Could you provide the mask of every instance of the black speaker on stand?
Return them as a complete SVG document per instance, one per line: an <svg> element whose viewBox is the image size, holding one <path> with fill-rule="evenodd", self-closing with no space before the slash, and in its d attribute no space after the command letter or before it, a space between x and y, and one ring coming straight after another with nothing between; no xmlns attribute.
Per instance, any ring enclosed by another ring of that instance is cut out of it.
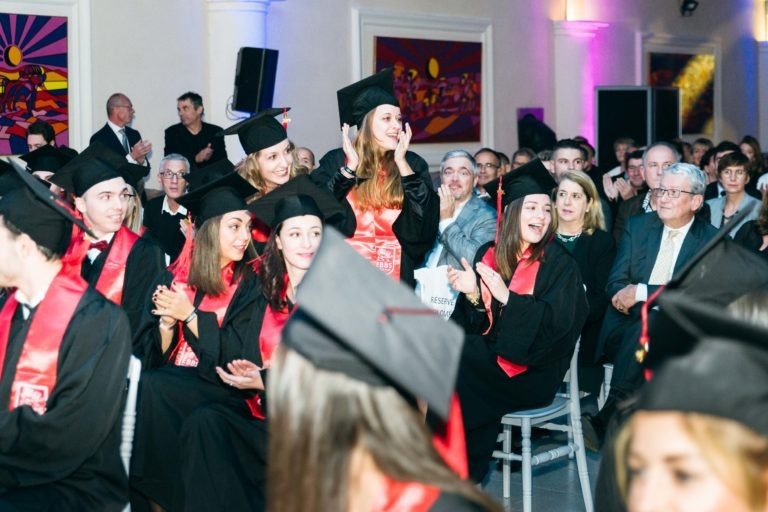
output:
<svg viewBox="0 0 768 512"><path fill-rule="evenodd" d="M597 164L606 170L617 165L612 143L619 137L631 137L639 148L658 141L670 141L681 136L680 90L674 87L624 86L616 87L596 87L595 114L596 124Z"/></svg>
<svg viewBox="0 0 768 512"><path fill-rule="evenodd" d="M238 51L237 66L235 76L233 106L233 110L250 113L254 113L272 106L278 57L278 51L269 49L247 47L243 47Z"/></svg>

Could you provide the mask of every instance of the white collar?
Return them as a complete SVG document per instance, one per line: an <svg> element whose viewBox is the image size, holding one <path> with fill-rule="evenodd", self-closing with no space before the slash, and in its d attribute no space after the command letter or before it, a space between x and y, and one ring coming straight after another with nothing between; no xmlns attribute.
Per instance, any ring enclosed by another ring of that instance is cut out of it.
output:
<svg viewBox="0 0 768 512"><path fill-rule="evenodd" d="M165 212L171 215L180 215L187 216L187 209L179 203L178 209L175 213L171 211L168 203L168 199L167 195L164 195L161 209L161 213Z"/></svg>

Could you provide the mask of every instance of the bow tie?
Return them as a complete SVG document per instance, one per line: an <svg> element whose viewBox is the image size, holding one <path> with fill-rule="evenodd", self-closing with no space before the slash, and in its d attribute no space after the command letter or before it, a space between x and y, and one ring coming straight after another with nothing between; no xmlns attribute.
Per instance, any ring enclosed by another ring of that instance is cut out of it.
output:
<svg viewBox="0 0 768 512"><path fill-rule="evenodd" d="M89 250L95 249L99 251L103 251L107 249L109 247L109 243L104 240L100 240L95 242L91 242L89 246Z"/></svg>

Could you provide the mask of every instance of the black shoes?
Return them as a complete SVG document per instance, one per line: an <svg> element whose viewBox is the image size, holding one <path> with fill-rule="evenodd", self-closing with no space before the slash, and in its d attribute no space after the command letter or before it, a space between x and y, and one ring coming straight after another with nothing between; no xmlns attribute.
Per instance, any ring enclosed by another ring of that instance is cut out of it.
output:
<svg viewBox="0 0 768 512"><path fill-rule="evenodd" d="M605 436L606 428L602 420L599 415L595 416L587 414L582 417L583 436L585 447L591 451L598 452L601 450Z"/></svg>

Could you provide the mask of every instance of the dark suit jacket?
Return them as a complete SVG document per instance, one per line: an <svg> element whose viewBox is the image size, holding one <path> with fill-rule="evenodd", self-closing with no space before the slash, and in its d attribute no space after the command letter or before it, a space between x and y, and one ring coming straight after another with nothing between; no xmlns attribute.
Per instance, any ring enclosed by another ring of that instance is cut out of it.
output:
<svg viewBox="0 0 768 512"><path fill-rule="evenodd" d="M122 143L107 123L103 127L91 136L89 144L92 144L97 141L103 144L114 151L122 155L127 155ZM138 131L126 125L125 130L128 141L131 148L142 139Z"/></svg>
<svg viewBox="0 0 768 512"><path fill-rule="evenodd" d="M609 300L619 291L628 285L642 283L647 284L654 266L660 246L664 225L655 213L647 213L629 218L625 228L612 269L609 275L606 291ZM603 324L598 345L598 356L607 349L611 352L622 340L627 332L631 332L639 325L641 308L643 303L639 302L632 307L627 315L618 312L609 304ZM696 216L682 244L675 266L675 272L702 248L716 233L716 229ZM659 285L647 285L649 297L658 289Z"/></svg>

